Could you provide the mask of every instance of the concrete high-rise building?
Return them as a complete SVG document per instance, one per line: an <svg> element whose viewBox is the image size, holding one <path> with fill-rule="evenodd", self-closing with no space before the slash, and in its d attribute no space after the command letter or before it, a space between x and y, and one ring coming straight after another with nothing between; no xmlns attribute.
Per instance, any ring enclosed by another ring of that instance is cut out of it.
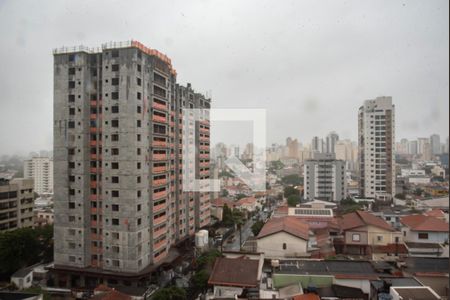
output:
<svg viewBox="0 0 450 300"><path fill-rule="evenodd" d="M308 200L320 199L328 201L339 202L346 197L346 174L345 161L335 159L335 155L331 153L313 153L313 159L305 160L304 167L305 189L304 198Z"/></svg>
<svg viewBox="0 0 450 300"><path fill-rule="evenodd" d="M0 179L0 232L12 230L27 227L31 228L33 225L33 206L34 204L33 179L24 179L18 178L10 180Z"/></svg>
<svg viewBox="0 0 450 300"><path fill-rule="evenodd" d="M408 144L408 154L415 155L419 154L418 153L418 141L416 140L412 140L414 141L409 141Z"/></svg>
<svg viewBox="0 0 450 300"><path fill-rule="evenodd" d="M183 172L191 172L197 179L209 178L209 121L192 121L195 128L196 170L186 170L182 168L183 108L210 108L210 100L192 90L191 86L183 87L176 84L176 73L169 58L156 50L150 49L135 41L130 42L105 44L99 49L76 48L68 49L55 49L54 54L54 172L55 232L54 271L57 276L57 284L68 286L75 285L94 286L112 276L114 283L124 284L148 281L151 272L156 266L175 258L170 247L185 240L210 222L208 193L183 192L182 188Z"/></svg>
<svg viewBox="0 0 450 300"><path fill-rule="evenodd" d="M430 143L432 155L436 155L441 154L441 146L440 135L436 134L434 134L430 136Z"/></svg>
<svg viewBox="0 0 450 300"><path fill-rule="evenodd" d="M328 134L326 138L325 149L326 153L335 153L335 146L336 144L339 140L339 135L335 132L333 131Z"/></svg>
<svg viewBox="0 0 450 300"><path fill-rule="evenodd" d="M362 197L379 199L380 200L391 200L395 192L395 157L394 153L395 139L395 107L392 103L392 97L379 97L373 100L366 100L359 110L358 130L359 134L359 157L360 183L359 181L360 194Z"/></svg>
<svg viewBox="0 0 450 300"><path fill-rule="evenodd" d="M430 143L429 138L419 138L417 139L418 145L418 154L422 155L424 152L425 148L425 144Z"/></svg>
<svg viewBox="0 0 450 300"><path fill-rule="evenodd" d="M53 193L53 159L46 157L35 157L24 161L24 178L32 178L34 181L34 191L39 194L49 193Z"/></svg>
<svg viewBox="0 0 450 300"><path fill-rule="evenodd" d="M299 155L299 143L297 139L293 139L289 137L286 142L286 157L298 159Z"/></svg>
<svg viewBox="0 0 450 300"><path fill-rule="evenodd" d="M324 151L324 144L322 139L316 136L314 137L313 138L311 144L311 152L316 152L323 153Z"/></svg>
<svg viewBox="0 0 450 300"><path fill-rule="evenodd" d="M335 151L336 159L345 161L347 170L355 171L357 168L358 155L357 154L357 146L355 146L355 143L349 140L339 140L338 142L337 140L335 147Z"/></svg>

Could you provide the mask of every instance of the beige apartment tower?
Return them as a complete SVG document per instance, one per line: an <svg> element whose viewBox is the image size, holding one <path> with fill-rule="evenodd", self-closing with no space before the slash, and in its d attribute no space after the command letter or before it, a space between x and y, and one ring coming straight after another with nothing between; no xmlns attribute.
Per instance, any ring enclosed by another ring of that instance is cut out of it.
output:
<svg viewBox="0 0 450 300"><path fill-rule="evenodd" d="M359 164L360 178L359 185L361 197L371 198L386 201L390 201L395 194L395 156L394 152L395 142L395 107L392 103L392 97L379 97L373 100L366 100L359 110L359 119L358 124L359 136L358 140L359 146Z"/></svg>
<svg viewBox="0 0 450 300"><path fill-rule="evenodd" d="M98 49L77 48L73 49L55 49L54 54L54 164L55 240L55 271L59 286L94 286L100 283L115 284L127 284L131 282L144 282L156 267L174 258L171 248L192 236L196 230L209 225L209 192L206 196L182 191L182 144L182 116L184 107L210 107L210 100L193 91L190 85L185 88L176 84L176 72L167 56L136 41L104 44ZM202 125L202 178L209 178L209 121Z"/></svg>

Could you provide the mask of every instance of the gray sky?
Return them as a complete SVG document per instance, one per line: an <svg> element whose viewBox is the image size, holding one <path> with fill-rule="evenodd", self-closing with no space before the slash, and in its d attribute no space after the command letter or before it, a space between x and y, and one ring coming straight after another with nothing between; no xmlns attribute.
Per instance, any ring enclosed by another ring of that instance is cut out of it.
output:
<svg viewBox="0 0 450 300"><path fill-rule="evenodd" d="M288 135L298 138L303 142L309 142L314 135L324 136L331 130L337 131L341 137L357 140L357 110L364 100L383 95L391 95L396 105L397 138L427 136L435 132L441 134L442 141L448 136L449 110L449 4L447 0L405 1L316 1L206 1L0 1L0 35L2 39L0 50L0 153L25 152L52 148L52 48L77 45L98 46L105 42L135 39L168 55L178 72L178 81L182 83L191 82L194 88L201 92L211 92L215 108L267 108L267 142L283 142ZM231 134L225 134L231 144L238 135L234 128Z"/></svg>

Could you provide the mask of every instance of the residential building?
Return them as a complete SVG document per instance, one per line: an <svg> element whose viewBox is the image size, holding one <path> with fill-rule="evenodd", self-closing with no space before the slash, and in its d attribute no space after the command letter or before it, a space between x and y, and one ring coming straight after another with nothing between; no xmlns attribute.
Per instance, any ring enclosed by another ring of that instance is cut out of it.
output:
<svg viewBox="0 0 450 300"><path fill-rule="evenodd" d="M324 152L324 144L322 139L316 136L314 137L313 138L311 144L311 152L317 152L321 153Z"/></svg>
<svg viewBox="0 0 450 300"><path fill-rule="evenodd" d="M27 179L17 178L10 180L4 180L0 179L0 231L8 231L20 228L31 227L33 226L33 201L34 197L33 186L33 179Z"/></svg>
<svg viewBox="0 0 450 300"><path fill-rule="evenodd" d="M430 136L431 151L433 155L437 155L441 154L441 146L440 135L436 134L434 134Z"/></svg>
<svg viewBox="0 0 450 300"><path fill-rule="evenodd" d="M241 210L244 210L248 212L252 212L256 211L257 208L261 208L261 205L258 203L256 198L254 197L244 197L235 202L235 207Z"/></svg>
<svg viewBox="0 0 450 300"><path fill-rule="evenodd" d="M305 191L304 195L305 199L312 201L312 200L317 199L336 202L339 202L346 197L346 170L344 161L335 159L335 155L331 153L314 153L313 158L304 162Z"/></svg>
<svg viewBox="0 0 450 300"><path fill-rule="evenodd" d="M114 273L115 277L110 284L117 283L145 281L156 266L177 258L170 248L193 235L196 230L209 224L210 218L210 197L208 193L183 191L183 173L190 172L189 178L209 179L209 119L195 120L182 118L184 108L210 108L210 99L194 92L189 83L186 88L176 84L176 72L167 56L136 41L105 44L99 49L77 48L54 50L54 133L55 265L54 269L57 285L64 286L80 285L95 286L107 279L105 273ZM196 149L195 166L189 164L189 171L183 168L183 128L189 127L195 128L194 143ZM184 127L184 120L189 124Z"/></svg>
<svg viewBox="0 0 450 300"><path fill-rule="evenodd" d="M24 178L32 178L34 181L34 191L39 194L49 193L53 193L53 159L48 157L35 157L24 161Z"/></svg>
<svg viewBox="0 0 450 300"><path fill-rule="evenodd" d="M335 149L336 159L345 161L346 163L346 169L351 171L355 171L357 168L358 153L358 149L357 145L353 142L349 140L340 140L336 142L334 149Z"/></svg>
<svg viewBox="0 0 450 300"><path fill-rule="evenodd" d="M336 144L339 140L339 136L335 131L331 132L327 135L325 143L325 152L328 153L335 153L335 146Z"/></svg>
<svg viewBox="0 0 450 300"><path fill-rule="evenodd" d="M396 230L384 220L371 214L371 213L363 211L357 211L343 215L340 220L340 225L343 237L343 245L335 245L336 251L340 250L344 253L362 255L367 255L372 253L372 248L375 246L385 246L391 244L402 243L402 233Z"/></svg>
<svg viewBox="0 0 450 300"><path fill-rule="evenodd" d="M408 154L415 155L419 154L418 145L418 141L416 140L412 141L411 140L408 144Z"/></svg>
<svg viewBox="0 0 450 300"><path fill-rule="evenodd" d="M402 230L403 234L403 238L405 242L426 243L439 243L441 244L449 242L449 225L444 220L431 216L421 214L419 215L410 215L402 217L400 220L403 226Z"/></svg>
<svg viewBox="0 0 450 300"><path fill-rule="evenodd" d="M359 110L359 147L360 193L360 197L372 198L382 200L391 200L396 191L395 186L395 156L394 152L395 136L395 107L392 103L392 97L379 97L373 100L366 100L363 105Z"/></svg>
<svg viewBox="0 0 450 300"><path fill-rule="evenodd" d="M264 225L257 237L257 252L264 253L266 257L270 258L291 257L305 257L309 256L310 244L309 246L310 234L309 225L303 222L298 218L290 216L284 216L286 217L273 218L269 219Z"/></svg>

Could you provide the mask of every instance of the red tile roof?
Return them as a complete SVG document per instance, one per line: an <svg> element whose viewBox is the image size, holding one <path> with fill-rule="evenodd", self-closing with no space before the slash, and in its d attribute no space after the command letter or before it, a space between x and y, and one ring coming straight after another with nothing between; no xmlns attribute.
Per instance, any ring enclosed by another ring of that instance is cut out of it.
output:
<svg viewBox="0 0 450 300"><path fill-rule="evenodd" d="M238 206L250 204L250 205L256 203L256 198L254 197L247 197L243 198L237 201L236 204Z"/></svg>
<svg viewBox="0 0 450 300"><path fill-rule="evenodd" d="M372 251L374 253L386 253L393 254L397 253L402 254L406 254L409 252L408 251L405 245L399 243L398 245L394 243L390 244L384 245L373 246Z"/></svg>
<svg viewBox="0 0 450 300"><path fill-rule="evenodd" d="M99 294L93 296L91 299L96 300L130 300L133 298L132 297L113 289L111 289L111 290L107 292L103 292Z"/></svg>
<svg viewBox="0 0 450 300"><path fill-rule="evenodd" d="M304 294L295 296L294 295L293 300L320 300L320 298L317 294L309 293L308 294Z"/></svg>
<svg viewBox="0 0 450 300"><path fill-rule="evenodd" d="M264 225L259 234L257 238L265 237L275 233L281 232L285 232L297 237L307 240L309 239L309 225L303 222L299 219L295 217L291 216L284 216L286 217L272 218Z"/></svg>
<svg viewBox="0 0 450 300"><path fill-rule="evenodd" d="M400 218L401 223L408 227L414 231L420 231L441 232L449 232L449 225L442 220L431 216L419 215L411 215Z"/></svg>
<svg viewBox="0 0 450 300"><path fill-rule="evenodd" d="M228 198L217 198L212 201L212 205L218 207L223 207L225 204L230 208L234 207L235 204L234 201Z"/></svg>
<svg viewBox="0 0 450 300"><path fill-rule="evenodd" d="M439 209L434 209L430 211L424 213L425 215L434 217L438 218L442 218L446 216L445 215L443 211Z"/></svg>
<svg viewBox="0 0 450 300"><path fill-rule="evenodd" d="M246 258L216 258L213 269L211 275L207 284L216 285L240 287L257 287L259 283L258 277L259 269L259 260L255 260Z"/></svg>
<svg viewBox="0 0 450 300"><path fill-rule="evenodd" d="M348 230L356 228L370 225L386 230L391 231L395 231L387 222L380 218L375 216L368 212L362 211L357 211L355 212L349 213L342 216L340 220L340 225L342 230Z"/></svg>

